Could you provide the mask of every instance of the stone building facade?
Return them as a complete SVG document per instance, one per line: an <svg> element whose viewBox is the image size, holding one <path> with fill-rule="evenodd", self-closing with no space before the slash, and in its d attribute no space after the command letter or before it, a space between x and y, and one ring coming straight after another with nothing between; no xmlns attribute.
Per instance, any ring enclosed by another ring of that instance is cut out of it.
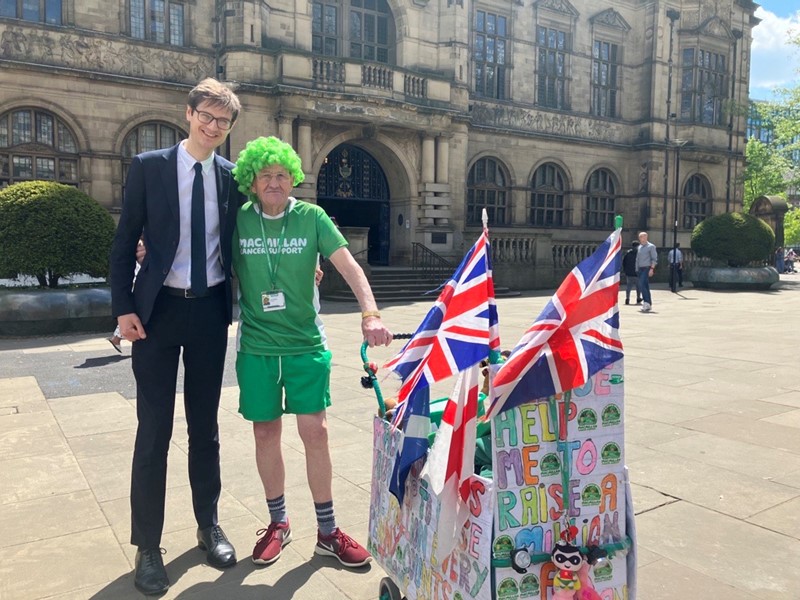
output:
<svg viewBox="0 0 800 600"><path fill-rule="evenodd" d="M487 207L497 276L516 288L552 284L554 268L570 266L612 230L614 214L623 214L626 241L645 228L657 245L670 245L676 204L679 238L686 248L691 227L706 216L741 207L742 196L735 177L742 173L746 110L750 49L756 4L745 0L337 0L0 0L0 185L31 178L54 179L79 186L115 213L121 206L128 159L140 151L173 144L186 133L183 109L187 92L198 79L214 75L237 84L244 109L223 152L234 158L247 140L258 135L276 135L292 143L302 157L306 178L296 195L324 206L343 228L369 228L369 248L361 258L372 264L404 265L411 262L415 243L456 261L477 236L482 208Z"/></svg>

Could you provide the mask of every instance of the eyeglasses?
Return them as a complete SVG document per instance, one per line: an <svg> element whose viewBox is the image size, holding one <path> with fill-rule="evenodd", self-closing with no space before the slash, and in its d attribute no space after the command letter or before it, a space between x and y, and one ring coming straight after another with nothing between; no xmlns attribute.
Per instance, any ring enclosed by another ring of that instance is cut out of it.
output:
<svg viewBox="0 0 800 600"><path fill-rule="evenodd" d="M265 172L261 172L256 175L256 179L260 182L266 183L268 184L274 180L276 180L279 185L282 185L290 181L290 175L286 173L282 172L274 173Z"/></svg>
<svg viewBox="0 0 800 600"><path fill-rule="evenodd" d="M227 118L216 117L209 113L204 111L194 110L197 115L200 122L204 124L210 124L214 121L216 121L218 128L222 130L228 130L232 127L233 121Z"/></svg>

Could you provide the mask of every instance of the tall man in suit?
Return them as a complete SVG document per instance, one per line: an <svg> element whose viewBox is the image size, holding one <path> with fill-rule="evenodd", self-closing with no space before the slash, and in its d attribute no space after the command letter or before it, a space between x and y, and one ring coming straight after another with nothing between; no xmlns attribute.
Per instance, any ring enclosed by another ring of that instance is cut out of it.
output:
<svg viewBox="0 0 800 600"><path fill-rule="evenodd" d="M205 79L189 92L186 114L190 135L176 146L135 156L128 173L122 212L111 253L112 310L123 336L132 343L132 365L137 387L138 426L132 466L131 501L132 523L131 544L138 546L135 563L135 587L146 594L161 594L170 587L160 548L164 517L168 450L172 433L179 357L183 350L184 376L184 401L189 437L189 474L199 547L207 552L207 561L218 569L236 564L235 551L218 524L217 505L221 489L217 416L227 342L227 328L232 320L231 275L231 242L241 198L230 172L234 164L213 153L226 139L240 111L240 102L231 89L214 79ZM148 250L133 285L135 250L140 237Z"/></svg>

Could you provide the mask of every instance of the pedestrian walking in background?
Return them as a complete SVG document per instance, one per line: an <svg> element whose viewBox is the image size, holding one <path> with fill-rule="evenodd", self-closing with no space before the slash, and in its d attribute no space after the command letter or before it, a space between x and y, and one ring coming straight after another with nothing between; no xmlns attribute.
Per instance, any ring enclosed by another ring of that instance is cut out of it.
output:
<svg viewBox="0 0 800 600"><path fill-rule="evenodd" d="M638 241L633 241L630 248L623 257L622 263L623 271L626 277L626 291L625 304L629 305L632 288L636 288L636 299L635 303L638 305L642 302L639 285L638 276L638 271L636 265L639 243Z"/></svg>
<svg viewBox="0 0 800 600"><path fill-rule="evenodd" d="M657 262L657 250L654 244L649 242L647 232L639 232L638 237L640 244L637 251L637 257L636 264L639 280L639 292L642 297L643 303L641 311L646 313L652 311L652 300L649 279L653 276Z"/></svg>

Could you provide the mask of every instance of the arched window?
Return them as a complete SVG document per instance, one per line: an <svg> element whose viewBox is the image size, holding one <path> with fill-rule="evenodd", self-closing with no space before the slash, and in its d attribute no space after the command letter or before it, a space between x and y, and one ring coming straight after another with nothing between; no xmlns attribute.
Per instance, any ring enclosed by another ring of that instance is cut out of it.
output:
<svg viewBox="0 0 800 600"><path fill-rule="evenodd" d="M467 210L466 221L468 225L476 225L481 224L482 209L486 208L488 215L488 224L501 225L507 224L509 215L508 204L510 193L507 174L501 164L493 158L482 158L477 161L470 170L467 183Z"/></svg>
<svg viewBox="0 0 800 600"><path fill-rule="evenodd" d="M312 13L312 52L328 56L335 56L390 64L394 64L396 59L394 54L395 40L395 23L390 9L386 0L318 0L313 2Z"/></svg>
<svg viewBox="0 0 800 600"><path fill-rule="evenodd" d="M692 229L710 214L710 199L709 184L706 178L701 175L693 175L685 184L683 192L683 227L686 229Z"/></svg>
<svg viewBox="0 0 800 600"><path fill-rule="evenodd" d="M592 173L587 188L587 200L585 226L589 228L599 228L606 229L613 228L614 223L616 187L612 173L606 169L598 169Z"/></svg>
<svg viewBox="0 0 800 600"><path fill-rule="evenodd" d="M5 186L16 182L28 180L52 180L71 185L77 185L79 179L78 158L78 148L73 134L65 123L52 113L43 110L31 108L21 108L6 113L0 116L0 186Z"/></svg>
<svg viewBox="0 0 800 600"><path fill-rule="evenodd" d="M562 170L556 165L552 163L541 165L533 175L529 220L530 224L536 226L551 226L560 227L568 223L565 214L565 202L566 178Z"/></svg>
<svg viewBox="0 0 800 600"><path fill-rule="evenodd" d="M126 179L129 166L132 158L140 153L173 146L179 141L186 138L186 134L181 130L171 125L161 122L149 122L140 125L127 134L123 142L122 152L123 160L123 186Z"/></svg>

